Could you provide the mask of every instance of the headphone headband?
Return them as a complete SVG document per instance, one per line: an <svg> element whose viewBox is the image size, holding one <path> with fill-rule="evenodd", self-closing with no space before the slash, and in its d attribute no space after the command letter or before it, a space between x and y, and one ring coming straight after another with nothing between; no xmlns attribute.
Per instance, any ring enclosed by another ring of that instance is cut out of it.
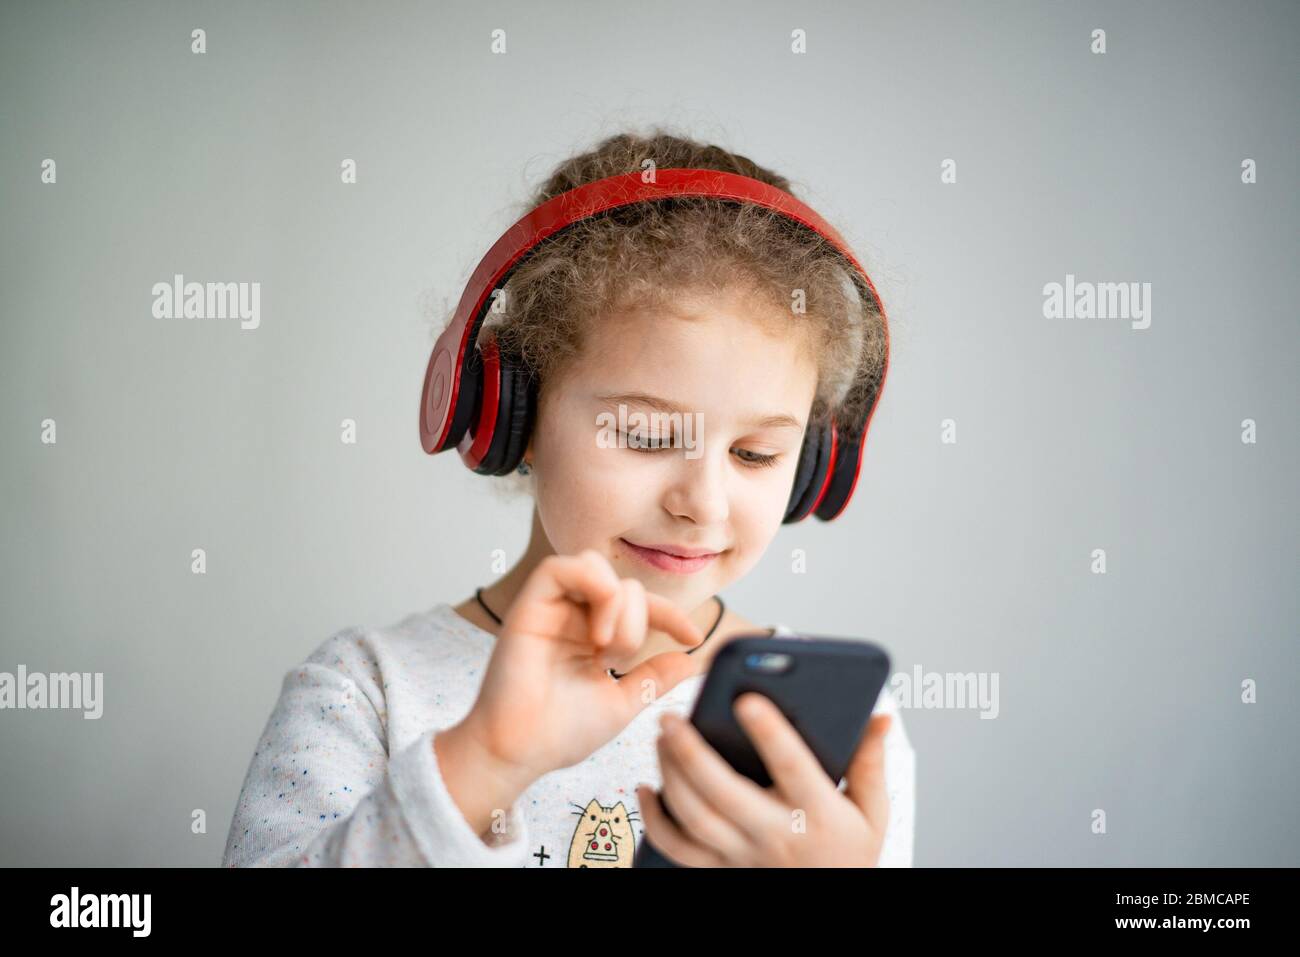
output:
<svg viewBox="0 0 1300 957"><path fill-rule="evenodd" d="M880 307L885 326L886 374L888 366L888 326L882 303L871 280L836 230L812 209L784 190L743 175L708 169L674 168L655 170L655 180L647 183L639 171L616 175L580 186L550 199L527 213L498 239L480 261L468 281L451 322L437 340L425 372L419 422L422 448L432 455L459 444L462 457L471 468L477 468L487 454L493 435L490 427L472 438L465 435L482 402L490 402L495 410L499 397L498 376L483 376L482 360L477 360L473 345L486 314L492 293L503 286L506 276L528 253L549 236L573 224L615 208L637 203L682 197L702 197L733 201L765 207L821 235L846 261L864 302L869 298ZM856 444L840 436L841 446L857 445L850 485L839 506L827 520L840 512L855 488L861 461L862 441L884 389L884 373ZM835 484L832 473L837 472L841 486L848 478L844 462L837 471L833 460L809 510L815 509ZM829 442L834 447L834 429Z"/></svg>

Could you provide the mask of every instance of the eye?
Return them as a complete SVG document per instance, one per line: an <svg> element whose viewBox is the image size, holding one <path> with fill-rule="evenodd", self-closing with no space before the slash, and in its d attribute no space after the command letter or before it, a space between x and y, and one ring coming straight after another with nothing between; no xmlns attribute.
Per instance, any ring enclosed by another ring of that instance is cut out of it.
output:
<svg viewBox="0 0 1300 957"><path fill-rule="evenodd" d="M766 468L774 466L777 462L780 456L773 454L760 454L741 449L739 451L753 457L747 460L743 459L750 467L761 468Z"/></svg>
<svg viewBox="0 0 1300 957"><path fill-rule="evenodd" d="M672 441L671 435L666 438L658 436L639 433L618 432L620 438L624 440L628 447L641 451L656 450L670 445Z"/></svg>
<svg viewBox="0 0 1300 957"><path fill-rule="evenodd" d="M627 447L639 452L650 453L674 447L674 436L670 434L666 437L620 432L619 436L624 440ZM743 449L735 450L743 454L741 461L751 468L767 468L775 466L781 457L776 454L762 454Z"/></svg>

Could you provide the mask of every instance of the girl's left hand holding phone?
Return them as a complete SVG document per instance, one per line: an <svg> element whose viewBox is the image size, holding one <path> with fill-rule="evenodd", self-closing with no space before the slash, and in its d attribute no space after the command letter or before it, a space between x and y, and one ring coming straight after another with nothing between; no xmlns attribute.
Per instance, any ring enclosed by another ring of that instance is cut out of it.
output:
<svg viewBox="0 0 1300 957"><path fill-rule="evenodd" d="M735 771L686 718L666 713L658 746L664 797L674 818L666 818L658 795L643 784L637 788L646 838L664 855L680 865L699 867L870 867L878 863L889 815L889 801L885 785L884 741L892 718L874 714L845 774L846 790L840 792L795 729L771 700L754 692L737 697L734 710L774 783L767 789Z"/></svg>

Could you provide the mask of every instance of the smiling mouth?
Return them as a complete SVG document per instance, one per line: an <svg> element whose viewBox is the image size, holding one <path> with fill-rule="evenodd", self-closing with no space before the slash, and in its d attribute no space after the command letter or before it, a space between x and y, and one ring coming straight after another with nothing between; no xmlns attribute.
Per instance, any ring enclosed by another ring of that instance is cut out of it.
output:
<svg viewBox="0 0 1300 957"><path fill-rule="evenodd" d="M723 553L715 552L693 557L682 557L661 550L640 546L621 538L618 540L627 547L634 557L659 570L680 574L691 574L704 568Z"/></svg>

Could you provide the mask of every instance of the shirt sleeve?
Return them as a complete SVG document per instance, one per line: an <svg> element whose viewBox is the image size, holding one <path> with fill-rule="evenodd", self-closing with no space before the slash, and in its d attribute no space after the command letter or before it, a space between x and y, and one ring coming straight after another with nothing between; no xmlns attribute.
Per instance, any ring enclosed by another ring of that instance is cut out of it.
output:
<svg viewBox="0 0 1300 957"><path fill-rule="evenodd" d="M236 808L222 861L223 866L293 866L308 867L403 866L408 867L523 866L527 859L528 832L517 805L510 808L484 839L475 833L447 790L433 744L438 729L428 729L395 754L389 755L385 723L373 703L352 678L330 666L310 661L285 674L280 695L256 748Z"/></svg>
<svg viewBox="0 0 1300 957"><path fill-rule="evenodd" d="M916 776L916 755L906 733L900 707L887 684L880 695L873 713L889 713L892 717L891 726L885 737L885 775L890 808L885 837L877 867L913 867L913 855Z"/></svg>

